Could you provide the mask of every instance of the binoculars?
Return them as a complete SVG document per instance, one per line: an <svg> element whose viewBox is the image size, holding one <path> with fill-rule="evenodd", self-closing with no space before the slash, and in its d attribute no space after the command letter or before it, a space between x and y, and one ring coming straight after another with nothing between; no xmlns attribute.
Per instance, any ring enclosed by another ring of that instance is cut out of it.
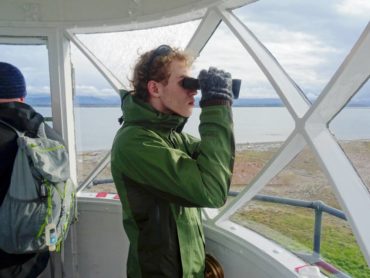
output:
<svg viewBox="0 0 370 278"><path fill-rule="evenodd" d="M200 88L199 80L195 78L187 77L185 77L181 82L181 86L186 89L193 90L199 90ZM234 99L238 99L240 90L241 83L241 79L232 79L232 89L233 97Z"/></svg>

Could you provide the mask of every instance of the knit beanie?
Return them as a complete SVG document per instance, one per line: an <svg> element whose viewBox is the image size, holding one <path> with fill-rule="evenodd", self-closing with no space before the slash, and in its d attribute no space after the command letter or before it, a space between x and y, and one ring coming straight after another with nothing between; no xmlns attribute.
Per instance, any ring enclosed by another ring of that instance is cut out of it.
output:
<svg viewBox="0 0 370 278"><path fill-rule="evenodd" d="M24 77L18 68L10 64L4 62L0 62L0 99L4 99L19 98L25 97L27 93L26 90L26 86Z"/></svg>

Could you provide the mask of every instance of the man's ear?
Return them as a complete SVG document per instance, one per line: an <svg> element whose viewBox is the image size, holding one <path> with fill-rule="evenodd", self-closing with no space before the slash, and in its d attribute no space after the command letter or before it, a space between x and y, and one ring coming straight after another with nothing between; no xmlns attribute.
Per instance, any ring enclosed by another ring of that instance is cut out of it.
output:
<svg viewBox="0 0 370 278"><path fill-rule="evenodd" d="M159 97L158 90L159 92L158 87L158 83L156 81L152 80L150 80L149 82L148 80L147 87L147 91L148 91L150 96L153 97Z"/></svg>

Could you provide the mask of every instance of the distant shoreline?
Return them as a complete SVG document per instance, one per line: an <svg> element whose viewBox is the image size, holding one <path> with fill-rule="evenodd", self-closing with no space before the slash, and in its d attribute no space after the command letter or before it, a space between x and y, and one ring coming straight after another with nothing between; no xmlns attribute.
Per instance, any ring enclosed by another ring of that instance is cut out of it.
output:
<svg viewBox="0 0 370 278"><path fill-rule="evenodd" d="M262 142L240 143L236 143L235 147L236 151L236 152L249 151L247 150L260 151L267 151L276 150L282 146L284 142L285 141L272 141L270 142ZM96 149L92 150L82 150L78 151L78 154L81 155L86 154L95 155L108 152L110 150L106 149ZM338 143L343 144L353 144L364 143L370 142L370 139L355 139L351 140L338 140Z"/></svg>
<svg viewBox="0 0 370 278"><path fill-rule="evenodd" d="M121 107L121 105L111 104L113 105L99 104L83 104L79 105L74 105L74 107L85 108L108 108L117 107L117 108ZM264 104L258 105L240 105L235 103L234 102L233 107L239 107L258 108L269 108L278 107L276 108L282 107L286 107L283 105L262 105ZM365 105L351 104L345 107L346 108L370 108L370 105ZM47 107L51 108L51 105L39 104L32 103L28 102L25 102L28 104L34 107ZM199 108L198 104L194 107Z"/></svg>
<svg viewBox="0 0 370 278"><path fill-rule="evenodd" d="M121 101L118 96L114 97L104 97L106 98L99 97L79 96L74 97L74 107L121 107ZM241 98L233 100L233 107L284 107L284 104L281 99L277 98ZM26 102L31 105L35 107L51 107L51 98L46 96L33 96L31 95L27 97ZM357 107L370 108L370 100L364 100L360 101L356 100L349 103L346 107ZM199 107L199 97L195 99L195 107ZM313 103L316 101L310 98L309 102Z"/></svg>

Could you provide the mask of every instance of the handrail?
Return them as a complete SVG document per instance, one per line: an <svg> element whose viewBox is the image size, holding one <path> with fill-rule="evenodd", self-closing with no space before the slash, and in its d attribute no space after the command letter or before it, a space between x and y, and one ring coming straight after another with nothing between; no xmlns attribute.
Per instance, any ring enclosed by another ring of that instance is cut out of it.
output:
<svg viewBox="0 0 370 278"><path fill-rule="evenodd" d="M258 201L274 203L299 207L310 208L315 210L315 219L314 236L313 247L314 255L318 258L320 254L321 240L322 213L325 212L340 219L347 220L344 212L335 208L329 206L322 201L308 201L296 199L286 198L268 195L258 194L252 199ZM98 180L96 179L91 181L93 186L101 184L113 183L113 179L102 179ZM236 197L240 192L233 191L229 191L228 196Z"/></svg>
<svg viewBox="0 0 370 278"><path fill-rule="evenodd" d="M318 255L320 254L321 238L322 213L325 212L338 218L345 220L347 220L345 213L335 208L329 206L323 202L319 200L320 201L306 201L302 200L266 195L258 194L252 199L258 201L276 203L293 206L300 207L310 208L315 210L315 221L313 249L314 253ZM228 195L236 197L240 192L230 191Z"/></svg>

